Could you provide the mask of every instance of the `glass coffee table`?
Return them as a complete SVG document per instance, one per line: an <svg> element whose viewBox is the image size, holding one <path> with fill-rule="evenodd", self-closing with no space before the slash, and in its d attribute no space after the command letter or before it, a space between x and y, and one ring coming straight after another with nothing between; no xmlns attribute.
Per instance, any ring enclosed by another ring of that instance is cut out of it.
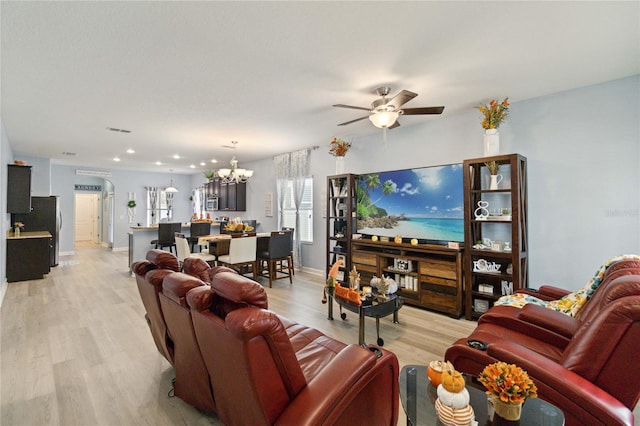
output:
<svg viewBox="0 0 640 426"><path fill-rule="evenodd" d="M384 346L384 340L380 338L379 325L380 318L393 314L393 322L398 324L398 312L404 303L404 299L396 294L391 294L387 295L383 298L375 294L363 300L361 306L340 297L334 297L334 287L329 287L325 289L328 301L328 319L333 321L333 302L334 298L340 307L340 316L344 321L346 318L346 313L342 312L343 308L359 315L359 334L358 343L361 345L366 345L365 340L365 317L372 317L376 319L377 345Z"/></svg>
<svg viewBox="0 0 640 426"><path fill-rule="evenodd" d="M437 390L430 382L427 376L427 367L420 365L407 365L402 368L399 379L399 384L401 401L407 417L407 423L416 426L442 425L438 418L434 405L437 398ZM470 403L474 410L475 417L479 426L500 425L564 426L564 416L562 411L553 405L538 398L528 398L523 405L521 418L519 422L510 422L496 418L492 421L489 417L487 403L487 396L482 385L471 376L465 375L467 385L466 387L470 395Z"/></svg>

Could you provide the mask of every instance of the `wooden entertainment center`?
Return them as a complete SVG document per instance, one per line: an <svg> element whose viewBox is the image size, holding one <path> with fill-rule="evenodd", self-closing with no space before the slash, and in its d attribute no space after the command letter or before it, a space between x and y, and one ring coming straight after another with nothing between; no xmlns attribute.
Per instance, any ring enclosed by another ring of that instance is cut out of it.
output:
<svg viewBox="0 0 640 426"><path fill-rule="evenodd" d="M369 282L374 273L377 277L389 276L395 280L399 287L398 294L404 298L405 303L442 312L454 317L460 317L463 312L463 262L462 249L455 249L444 246L423 244L419 245L412 245L408 243L383 242L364 240L351 240L351 264L357 268L363 282Z"/></svg>

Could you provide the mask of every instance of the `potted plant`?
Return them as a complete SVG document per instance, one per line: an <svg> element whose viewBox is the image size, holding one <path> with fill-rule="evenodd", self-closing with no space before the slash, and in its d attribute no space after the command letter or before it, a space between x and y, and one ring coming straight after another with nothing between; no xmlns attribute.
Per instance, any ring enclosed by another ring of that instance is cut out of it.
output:
<svg viewBox="0 0 640 426"><path fill-rule="evenodd" d="M516 365L503 362L496 362L485 367L478 377L478 381L484 385L487 390L486 393L492 397L495 413L505 420L514 421L520 418L522 404L527 397L537 397L537 388L526 372Z"/></svg>
<svg viewBox="0 0 640 426"><path fill-rule="evenodd" d="M206 179L210 181L211 180L214 178L215 174L215 172L211 170L207 170L203 172Z"/></svg>
<svg viewBox="0 0 640 426"><path fill-rule="evenodd" d="M500 169L500 164L496 161L491 161L489 162L485 162L485 165L489 171L490 175L497 175Z"/></svg>
<svg viewBox="0 0 640 426"><path fill-rule="evenodd" d="M489 104L485 105L480 105L478 108L483 115L483 119L481 123L482 128L485 129L484 140L484 155L487 156L497 155L499 152L499 135L497 130L501 123L507 118L509 106L508 98L506 98L501 102L499 103L495 100L491 100Z"/></svg>
<svg viewBox="0 0 640 426"><path fill-rule="evenodd" d="M335 157L336 157L336 174L340 174L344 173L344 157L348 151L351 146L351 143L345 141L334 137L330 144L329 153Z"/></svg>

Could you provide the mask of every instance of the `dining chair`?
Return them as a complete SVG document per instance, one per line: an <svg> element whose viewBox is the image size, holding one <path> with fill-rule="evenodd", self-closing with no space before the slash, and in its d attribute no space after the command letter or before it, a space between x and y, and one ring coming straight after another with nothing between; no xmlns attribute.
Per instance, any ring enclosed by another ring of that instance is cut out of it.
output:
<svg viewBox="0 0 640 426"><path fill-rule="evenodd" d="M257 238L255 233L248 234L233 234L229 244L229 254L218 256L217 263L226 266L236 270L240 273L243 273L243 269L250 266L252 270L253 279L257 281L257 259L256 255L257 247Z"/></svg>
<svg viewBox="0 0 640 426"><path fill-rule="evenodd" d="M163 249L168 246L170 253L176 248L175 241L175 234L180 233L181 229L181 222L168 222L166 223L160 223L158 226L158 238L151 241L151 245L155 245L155 249Z"/></svg>
<svg viewBox="0 0 640 426"><path fill-rule="evenodd" d="M177 258L182 268L183 263L186 258L199 258L203 260L213 266L215 266L216 256L211 254L201 252L199 253L193 253L190 251L188 239L182 234L175 234L175 239L177 254Z"/></svg>
<svg viewBox="0 0 640 426"><path fill-rule="evenodd" d="M260 275L269 279L269 286L271 289L273 280L288 278L292 285L292 267L288 259L291 252L290 247L290 236L288 232L280 231L276 231L271 233L266 244L266 250L263 250L260 243L257 256L260 267ZM287 261L286 269L283 269L282 261ZM266 274L262 264L267 265Z"/></svg>
<svg viewBox="0 0 640 426"><path fill-rule="evenodd" d="M290 240L290 254L286 260L288 269L290 265L292 275L295 275L295 271L293 253L294 237L294 233L295 229L291 227L282 227L282 231L286 232L289 234ZM283 267L282 262L280 262L280 269L284 268Z"/></svg>
<svg viewBox="0 0 640 426"><path fill-rule="evenodd" d="M198 245L198 241L199 237L211 234L211 222L192 222L190 225L190 236L187 238L191 246L191 252L195 252L195 246Z"/></svg>

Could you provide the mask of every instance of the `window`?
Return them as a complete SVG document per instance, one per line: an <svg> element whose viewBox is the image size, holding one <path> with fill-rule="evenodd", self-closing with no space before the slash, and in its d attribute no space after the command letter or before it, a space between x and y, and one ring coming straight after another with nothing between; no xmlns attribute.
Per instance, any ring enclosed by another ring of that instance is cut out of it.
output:
<svg viewBox="0 0 640 426"><path fill-rule="evenodd" d="M294 231L299 234L300 241L313 243L313 178L310 177L305 179L302 201L299 211L300 215L300 228ZM296 228L296 212L293 194L293 180L288 180L286 185L283 210L284 214L284 223L280 226Z"/></svg>
<svg viewBox="0 0 640 426"><path fill-rule="evenodd" d="M168 193L162 190L157 190L153 188L147 188L147 203L146 222L148 226L160 223L161 222L167 222L172 220L173 193Z"/></svg>

